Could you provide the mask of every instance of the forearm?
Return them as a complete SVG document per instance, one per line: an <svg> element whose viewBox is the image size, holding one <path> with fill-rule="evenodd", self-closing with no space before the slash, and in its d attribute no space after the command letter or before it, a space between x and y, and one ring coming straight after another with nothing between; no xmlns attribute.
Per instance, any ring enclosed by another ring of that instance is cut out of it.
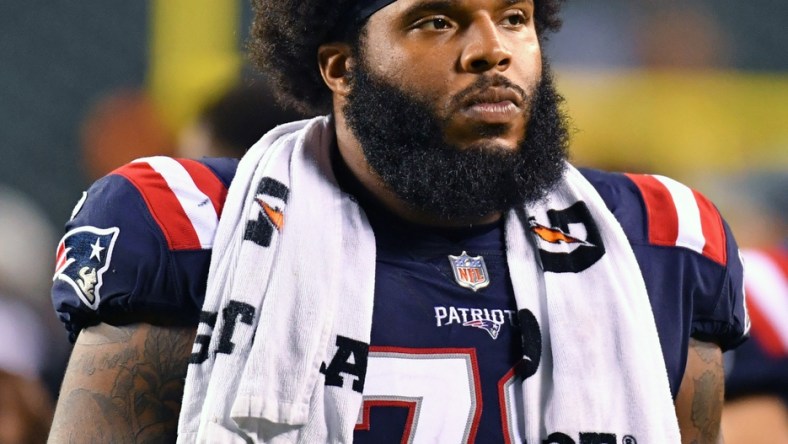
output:
<svg viewBox="0 0 788 444"><path fill-rule="evenodd" d="M145 324L117 327L102 324L82 331L75 346L62 385L49 439L49 443L135 443L174 442L175 438L185 375L195 333L195 328L157 327Z"/></svg>
<svg viewBox="0 0 788 444"><path fill-rule="evenodd" d="M721 430L721 419L724 400L724 374L721 349L716 345L691 339L689 348L687 365L676 400L676 410L681 432L683 444L720 444L724 442Z"/></svg>

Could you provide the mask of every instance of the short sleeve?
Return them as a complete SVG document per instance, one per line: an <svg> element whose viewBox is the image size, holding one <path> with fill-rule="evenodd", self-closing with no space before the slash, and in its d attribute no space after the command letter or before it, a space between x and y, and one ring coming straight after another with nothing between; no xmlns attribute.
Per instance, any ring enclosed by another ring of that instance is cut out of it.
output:
<svg viewBox="0 0 788 444"><path fill-rule="evenodd" d="M608 173L594 170L582 170L583 174L595 187L624 230L637 257L655 313L655 317L662 337L676 336L662 345L672 349L685 348L687 339L668 332L684 325L685 334L700 340L716 343L724 350L734 347L746 338L749 322L744 303L743 268L736 241L730 229L714 205L702 194L670 178L654 175Z"/></svg>
<svg viewBox="0 0 788 444"><path fill-rule="evenodd" d="M73 341L82 328L102 322L117 325L139 322L147 322L158 325L196 325L204 296L213 238L227 191L228 173L234 172L233 163L197 161L162 157L139 159L118 169L93 184L84 194L65 227L65 234L58 245L52 292L53 305Z"/></svg>
<svg viewBox="0 0 788 444"><path fill-rule="evenodd" d="M581 173L595 188L624 231L635 255L647 290L659 337L673 395L677 393L685 369L690 338L718 344L722 350L732 349L747 338L749 322L744 302L742 266L736 243L727 225L715 207L700 193L672 179L662 176L612 173L589 169L581 169Z"/></svg>
<svg viewBox="0 0 788 444"><path fill-rule="evenodd" d="M732 232L714 205L703 194L665 176L628 174L629 188L639 196L640 209L644 222L634 241L652 252L654 259L663 270L654 273L668 282L653 284L662 293L678 292L681 299L688 304L691 311L690 336L699 340L716 343L723 351L734 347L745 339L749 328L749 321L744 303L743 267L738 247Z"/></svg>

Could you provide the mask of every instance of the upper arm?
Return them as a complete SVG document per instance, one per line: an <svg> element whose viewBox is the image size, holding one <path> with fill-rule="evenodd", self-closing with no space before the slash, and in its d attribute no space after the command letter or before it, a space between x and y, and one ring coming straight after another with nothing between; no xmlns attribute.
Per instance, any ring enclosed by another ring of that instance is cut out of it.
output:
<svg viewBox="0 0 788 444"><path fill-rule="evenodd" d="M54 308L76 342L63 382L50 438L51 442L74 442L121 443L174 441L185 375L205 290L214 233L226 194L227 180L234 171L234 164L189 161L157 157L141 160L120 168L95 183L75 209L58 249L52 296Z"/></svg>
<svg viewBox="0 0 788 444"><path fill-rule="evenodd" d="M691 339L689 346L686 367L675 402L676 411L682 438L682 444L711 444L723 442L721 430L721 417L724 398L724 375L722 353L720 347L715 344Z"/></svg>
<svg viewBox="0 0 788 444"><path fill-rule="evenodd" d="M84 329L80 334L74 347L61 389L50 436L50 442L72 442L123 443L175 441L183 387L195 329L190 327L158 327L146 324L137 324L121 327L101 324Z"/></svg>
<svg viewBox="0 0 788 444"><path fill-rule="evenodd" d="M203 163L159 157L137 161L122 167L92 185L66 225L66 233L58 245L57 260L52 292L53 305L74 339L82 328L103 322L115 325L143 322L159 325L196 325L204 296L213 239L226 192L224 183Z"/></svg>

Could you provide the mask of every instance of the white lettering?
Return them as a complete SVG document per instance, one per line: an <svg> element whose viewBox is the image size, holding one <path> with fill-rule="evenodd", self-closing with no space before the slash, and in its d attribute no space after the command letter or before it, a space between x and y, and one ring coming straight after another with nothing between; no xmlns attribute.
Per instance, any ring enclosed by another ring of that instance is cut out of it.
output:
<svg viewBox="0 0 788 444"><path fill-rule="evenodd" d="M450 307L449 310L449 320L448 324L451 324L455 322L459 323L460 321L459 314L458 316L457 309L454 307Z"/></svg>
<svg viewBox="0 0 788 444"><path fill-rule="evenodd" d="M494 322L501 325L505 323L515 327L519 325L515 310L501 309L475 308L469 308L449 306L434 306L436 326L440 327L457 323L465 323L470 321L487 320Z"/></svg>
<svg viewBox="0 0 788 444"><path fill-rule="evenodd" d="M447 316L447 311L445 307L434 307L435 309L435 315L438 328L442 326L442 320L446 318Z"/></svg>
<svg viewBox="0 0 788 444"><path fill-rule="evenodd" d="M462 323L468 322L467 314L468 314L469 309L465 308L457 308L457 309L461 314L462 312Z"/></svg>

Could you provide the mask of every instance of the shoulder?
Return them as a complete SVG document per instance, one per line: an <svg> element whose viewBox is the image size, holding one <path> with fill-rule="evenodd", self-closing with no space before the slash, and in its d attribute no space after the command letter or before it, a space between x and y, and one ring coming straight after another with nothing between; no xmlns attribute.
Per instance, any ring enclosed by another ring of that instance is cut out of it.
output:
<svg viewBox="0 0 788 444"><path fill-rule="evenodd" d="M728 262L728 243L731 236L726 231L725 223L713 203L699 192L675 180L664 176L644 174L612 173L583 168L582 173L598 191L608 207L620 222L631 242L656 246L684 248L693 251L710 260L723 266Z"/></svg>
<svg viewBox="0 0 788 444"><path fill-rule="evenodd" d="M164 157L152 157L138 160L117 169L94 183L83 195L65 226L66 233L58 245L52 295L54 305L61 318L72 332L99 322L123 323L147 320L148 316L174 316L184 322L194 318L204 295L204 282L215 232L237 161L232 159L204 159L199 161Z"/></svg>
<svg viewBox="0 0 788 444"><path fill-rule="evenodd" d="M725 349L734 347L746 337L749 321L744 304L743 269L736 242L730 229L712 202L701 193L673 179L658 175L614 173L583 169L582 173L596 189L625 232L638 260L654 308L657 325L666 331L666 325L683 323L689 326L689 334L699 340L713 342ZM679 338L684 349L687 337ZM670 341L673 347L677 341Z"/></svg>
<svg viewBox="0 0 788 444"><path fill-rule="evenodd" d="M152 218L165 238L170 249L179 250L210 248L217 222L222 210L229 183L235 170L233 166L234 160L225 158L196 160L161 157L151 157L138 160L117 169L108 175L123 179L134 188L145 204L144 212ZM112 194L112 187L107 191Z"/></svg>

